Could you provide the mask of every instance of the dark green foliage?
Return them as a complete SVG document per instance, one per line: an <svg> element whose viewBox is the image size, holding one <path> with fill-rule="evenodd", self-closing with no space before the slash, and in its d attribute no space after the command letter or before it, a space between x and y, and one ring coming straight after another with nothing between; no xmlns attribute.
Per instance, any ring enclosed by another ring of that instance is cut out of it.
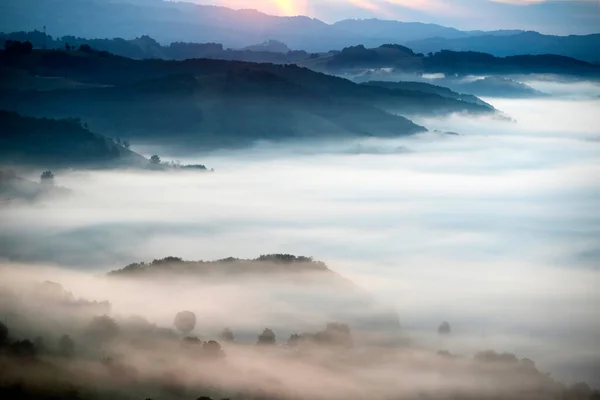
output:
<svg viewBox="0 0 600 400"><path fill-rule="evenodd" d="M157 165L161 163L161 160L159 156L157 155L152 155L150 158L150 163L153 164Z"/></svg>
<svg viewBox="0 0 600 400"><path fill-rule="evenodd" d="M276 337L275 332L268 328L265 328L262 333L258 336L257 344L260 345L275 345L276 343Z"/></svg>

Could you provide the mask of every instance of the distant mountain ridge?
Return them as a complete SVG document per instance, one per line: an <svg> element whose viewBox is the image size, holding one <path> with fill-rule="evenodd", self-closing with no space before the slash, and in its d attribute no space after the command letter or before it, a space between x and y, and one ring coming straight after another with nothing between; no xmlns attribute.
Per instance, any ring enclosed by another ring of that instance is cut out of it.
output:
<svg viewBox="0 0 600 400"><path fill-rule="evenodd" d="M425 39L409 41L405 44L418 52L429 53L443 50L484 52L503 57L520 55L524 54L537 55L554 54L578 59L593 63L600 64L600 34L560 36L544 35L537 32L529 31L507 36L484 34L486 35L457 38L434 37Z"/></svg>
<svg viewBox="0 0 600 400"><path fill-rule="evenodd" d="M551 53L598 62L597 41L596 35L579 36L574 47L574 38L543 35L515 30L483 31L462 31L454 28L433 24L381 20L377 19L345 20L332 24L304 16L288 17L271 16L255 10L235 10L224 7L202 5L184 2L115 0L108 2L85 0L3 0L0 4L0 32L41 29L48 25L48 32L55 36L72 35L86 37L116 37L131 38L150 35L162 43L180 42L221 43L227 48L244 48L273 39L284 43L292 49L314 52L323 52L361 44L367 47L376 47L386 43L397 43L410 46L419 52L437 51L444 49L487 52L498 56L513 55L502 48L502 43L510 43L514 51L534 54ZM54 21L50 27L47 21ZM90 14L95 18L86 18Z"/></svg>

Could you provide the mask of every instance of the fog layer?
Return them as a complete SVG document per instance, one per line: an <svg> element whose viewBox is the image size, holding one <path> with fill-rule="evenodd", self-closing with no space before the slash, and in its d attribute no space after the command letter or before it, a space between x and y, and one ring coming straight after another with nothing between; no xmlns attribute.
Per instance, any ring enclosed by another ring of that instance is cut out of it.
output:
<svg viewBox="0 0 600 400"><path fill-rule="evenodd" d="M597 317L600 249L600 130L600 99L485 100L512 117L514 122L458 116L414 121L431 129L432 133L399 140L367 140L332 143L257 144L254 148L201 155L171 154L165 149L136 149L159 153L164 158L211 165L216 174L136 172L76 172L57 174L56 183L74 190L71 197L28 205L15 203L0 209L0 255L13 262L53 264L79 272L63 278L75 295L84 296L93 285L77 284L80 272L99 273L135 262L173 255L187 259L252 258L264 253L291 253L315 257L396 309L405 332L419 345L465 354L489 348L511 351L536 360L540 368L567 380L585 380L598 386L600 323ZM116 313L151 312L145 307L152 293L139 291L123 297L99 285L94 298L112 300ZM441 320L451 321L455 334L451 341L440 343L435 331ZM144 317L161 320L159 312ZM265 316L264 324L276 320ZM447 135L440 132L456 132L461 135Z"/></svg>

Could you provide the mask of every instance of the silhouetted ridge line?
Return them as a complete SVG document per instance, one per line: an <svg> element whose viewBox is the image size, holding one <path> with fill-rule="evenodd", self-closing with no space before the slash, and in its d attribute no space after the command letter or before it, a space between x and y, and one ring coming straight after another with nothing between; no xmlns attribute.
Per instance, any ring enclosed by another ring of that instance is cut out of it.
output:
<svg viewBox="0 0 600 400"><path fill-rule="evenodd" d="M181 258L172 256L161 259L156 259L149 263L142 262L130 264L121 269L109 272L108 276L135 276L158 273L175 274L183 274L212 275L217 274L228 275L258 273L258 274L311 272L324 273L334 273L322 261L315 261L312 257L298 256L287 254L266 254L253 259L241 259L232 257L211 261L186 261Z"/></svg>

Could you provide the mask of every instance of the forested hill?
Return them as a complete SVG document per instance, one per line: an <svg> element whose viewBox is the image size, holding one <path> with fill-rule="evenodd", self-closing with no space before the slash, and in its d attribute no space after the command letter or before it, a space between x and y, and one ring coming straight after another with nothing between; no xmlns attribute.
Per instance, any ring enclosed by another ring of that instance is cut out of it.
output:
<svg viewBox="0 0 600 400"><path fill-rule="evenodd" d="M0 52L0 68L29 80L28 90L1 89L0 107L27 115L52 118L80 118L96 130L110 136L167 145L182 145L205 149L246 146L257 140L374 136L379 137L396 137L426 131L403 116L419 114L432 115L466 111L476 114L496 112L491 106L433 95L425 96L414 92L359 85L348 80L320 73L293 65L264 64L206 59L195 59L183 61L135 60L89 49L71 51L26 49ZM31 78L61 77L68 85L47 90L34 90Z"/></svg>
<svg viewBox="0 0 600 400"><path fill-rule="evenodd" d="M141 262L131 264L121 269L115 270L107 274L112 277L142 277L171 276L204 277L208 276L219 277L227 277L243 275L264 275L315 273L319 275L337 275L321 261L315 261L312 257L298 256L287 254L266 254L253 259L241 259L232 257L211 261L186 261L178 257L166 257L162 259L156 259L149 263Z"/></svg>
<svg viewBox="0 0 600 400"><path fill-rule="evenodd" d="M103 167L119 165L144 165L149 162L140 155L129 150L126 142L122 143L90 131L86 124L77 119L65 119L59 120L27 117L11 112L0 110L0 126L2 126L2 135L0 135L0 157L3 164L35 165L47 167L74 167L78 166L97 167Z"/></svg>
<svg viewBox="0 0 600 400"><path fill-rule="evenodd" d="M314 314L325 319L344 321L367 330L376 330L385 327L394 331L399 328L398 315L394 310L377 302L369 293L338 273L328 268L326 264L308 257L285 254L268 254L252 259L240 259L231 257L214 261L186 261L177 257L168 257L147 263L142 262L130 264L122 269L109 272L107 276L113 279L153 283L159 282L163 285L175 284L184 286L189 285L200 292L205 285L224 285L243 286L245 290L253 293L253 299L247 299L242 301L254 301L258 298L271 302L276 301L286 307L286 316Z"/></svg>

